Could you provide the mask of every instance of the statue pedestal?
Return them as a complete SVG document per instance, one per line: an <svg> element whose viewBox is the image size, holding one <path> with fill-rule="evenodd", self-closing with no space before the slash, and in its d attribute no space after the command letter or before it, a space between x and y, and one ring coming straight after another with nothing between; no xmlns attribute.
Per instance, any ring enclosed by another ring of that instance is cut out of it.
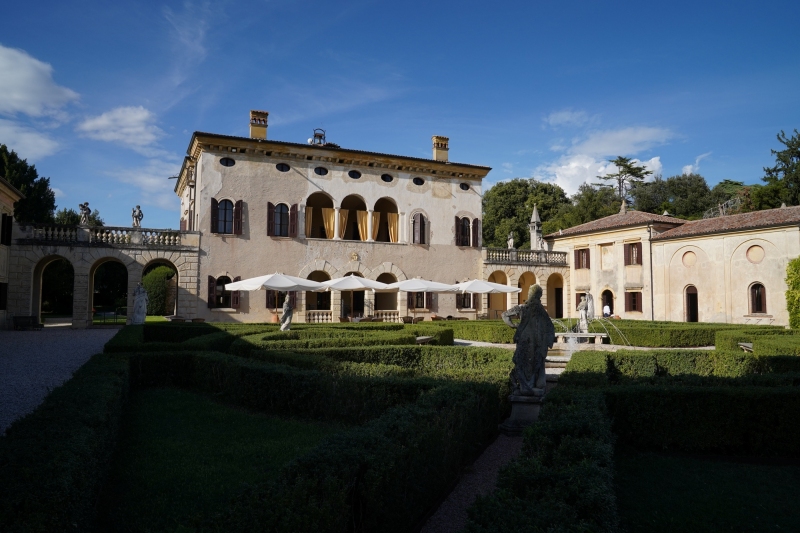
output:
<svg viewBox="0 0 800 533"><path fill-rule="evenodd" d="M508 419L499 425L499 430L504 434L508 436L521 436L524 429L532 424L538 419L539 413L544 397L544 389L535 389L535 395L530 396L514 395L509 396L512 406L511 414Z"/></svg>

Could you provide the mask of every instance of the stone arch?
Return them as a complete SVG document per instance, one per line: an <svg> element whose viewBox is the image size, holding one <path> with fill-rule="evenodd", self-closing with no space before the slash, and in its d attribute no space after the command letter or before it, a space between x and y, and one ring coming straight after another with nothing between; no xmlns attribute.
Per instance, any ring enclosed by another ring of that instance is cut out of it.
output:
<svg viewBox="0 0 800 533"><path fill-rule="evenodd" d="M339 221L342 240L361 241L361 232L358 223L358 211L367 212L367 203L361 195L355 194L349 194L342 199L340 203L340 218L346 211L347 215L344 229ZM368 237L362 240L368 240Z"/></svg>
<svg viewBox="0 0 800 533"><path fill-rule="evenodd" d="M355 272L359 273L363 276L372 279L370 275L372 270L363 263L359 261L350 261L338 269L337 269L335 277L344 277L347 273L351 272Z"/></svg>
<svg viewBox="0 0 800 533"><path fill-rule="evenodd" d="M489 319L499 318L503 311L508 309L509 294L490 294L486 295L486 309ZM510 285L510 281L514 273L513 267L505 267L503 268L498 268L489 273L487 277L487 281L506 285Z"/></svg>
<svg viewBox="0 0 800 533"><path fill-rule="evenodd" d="M73 325L80 318L75 315L76 302L80 297L76 281L78 269L76 268L75 259L67 257L66 254L54 253L42 254L31 267L31 286L30 315L38 317L40 323L43 323L42 310L43 276L45 269L57 261L64 260L71 266L73 271L72 290L72 315Z"/></svg>
<svg viewBox="0 0 800 533"><path fill-rule="evenodd" d="M546 301L546 305L548 313L551 318L562 318L569 315L565 314L566 307L565 302L567 295L564 276L558 272L551 272L546 280L547 297Z"/></svg>
<svg viewBox="0 0 800 533"><path fill-rule="evenodd" d="M529 289L537 282L537 278L534 272L527 270L519 275L516 286L522 290L518 295L518 305L523 304L527 300Z"/></svg>
<svg viewBox="0 0 800 533"><path fill-rule="evenodd" d="M393 274L398 281L402 281L408 279L404 272L396 265L391 262L384 262L379 265L370 271L369 278L375 280L382 274L387 273Z"/></svg>
<svg viewBox="0 0 800 533"><path fill-rule="evenodd" d="M608 304L610 311L610 315L614 315L617 310L616 307L616 297L613 290L609 286L605 286L601 291L600 295L599 308L599 314L597 308L597 303L595 306L596 312L595 310L596 315L603 315L603 308Z"/></svg>
<svg viewBox="0 0 800 533"><path fill-rule="evenodd" d="M378 226L375 241L378 242L399 242L400 238L400 229L399 212L397 204L395 200L389 197L381 197L374 203L373 208L374 212L379 214ZM391 238L389 224L389 214L396 215L397 223L396 231L397 235L394 241Z"/></svg>
<svg viewBox="0 0 800 533"><path fill-rule="evenodd" d="M315 191L306 198L302 222L305 229L305 234L310 238L327 238L322 210L324 208L333 209L335 205L335 201L331 195L323 191ZM305 227L306 219L306 213L311 211L310 229Z"/></svg>
<svg viewBox="0 0 800 533"><path fill-rule="evenodd" d="M303 266L303 267L296 276L308 279L308 275L315 271L322 271L327 273L331 278L338 277L338 270L328 261L321 259L317 259Z"/></svg>
<svg viewBox="0 0 800 533"><path fill-rule="evenodd" d="M117 263L123 266L125 270L126 302L127 316L130 316L132 302L128 301L131 297L129 280L131 276L130 269L131 265L136 263L131 258L121 253L117 250L113 250L111 254L96 257L94 261L89 268L88 275L88 294L87 319L89 324L93 324L94 314L96 307L95 294L97 293L96 284L96 275L98 270L104 265L111 262ZM127 259L127 262L122 259Z"/></svg>
<svg viewBox="0 0 800 533"><path fill-rule="evenodd" d="M170 314L181 315L179 308L182 298L180 287L182 276L181 268L176 263L172 254L150 254L149 260L144 263L139 271L139 281L131 284L129 280L129 316L131 316L134 304L133 297L133 291L144 275L145 271L151 267L161 265L167 266L173 269L177 274L173 277L174 281L170 280L170 286L167 291L174 291L174 296L175 300L173 305L169 305L169 299L173 294L169 294L167 307L166 311ZM214 277L219 277L226 274L220 273ZM234 276L228 274L232 281ZM181 265L184 262L180 261Z"/></svg>

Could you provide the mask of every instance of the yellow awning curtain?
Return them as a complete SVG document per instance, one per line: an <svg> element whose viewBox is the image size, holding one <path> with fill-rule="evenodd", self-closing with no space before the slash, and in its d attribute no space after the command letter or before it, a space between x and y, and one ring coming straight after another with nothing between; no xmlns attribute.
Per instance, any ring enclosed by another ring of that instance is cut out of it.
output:
<svg viewBox="0 0 800 533"><path fill-rule="evenodd" d="M326 236L327 239L334 239L335 216L335 212L334 208L322 208L323 220Z"/></svg>
<svg viewBox="0 0 800 533"><path fill-rule="evenodd" d="M387 213L387 217L389 234L389 238L390 242L394 243L398 242L399 216L399 214L395 213Z"/></svg>
<svg viewBox="0 0 800 533"><path fill-rule="evenodd" d="M306 205L305 212L305 235L308 239L312 234L313 208L313 207L307 206Z"/></svg>
<svg viewBox="0 0 800 533"><path fill-rule="evenodd" d="M360 236L360 240L366 241L368 237L368 224L367 220L368 215L367 211L357 210L357 222Z"/></svg>
<svg viewBox="0 0 800 533"><path fill-rule="evenodd" d="M380 212L374 211L372 214L372 240L376 240L377 238L379 228L380 218Z"/></svg>
<svg viewBox="0 0 800 533"><path fill-rule="evenodd" d="M339 238L343 239L345 235L346 231L347 220L348 218L349 210L342 208L341 207L340 212L339 220L340 226L339 228L340 232Z"/></svg>

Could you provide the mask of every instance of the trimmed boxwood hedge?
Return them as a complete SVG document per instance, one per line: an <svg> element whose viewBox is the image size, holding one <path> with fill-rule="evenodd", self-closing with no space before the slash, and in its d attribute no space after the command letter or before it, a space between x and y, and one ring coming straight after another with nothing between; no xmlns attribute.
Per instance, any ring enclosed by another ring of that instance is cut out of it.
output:
<svg viewBox="0 0 800 533"><path fill-rule="evenodd" d="M32 413L13 423L8 429L5 437L0 437L0 531L11 533L90 531L94 524L97 497L108 474L129 389L128 362L121 359L100 354L94 356L76 372L71 379L51 392L40 406Z"/></svg>
<svg viewBox="0 0 800 533"><path fill-rule="evenodd" d="M776 336L771 335L755 337L753 343L753 353L757 356L796 356L800 355L800 336L795 335L789 336Z"/></svg>
<svg viewBox="0 0 800 533"><path fill-rule="evenodd" d="M751 327L746 329L736 328L721 330L716 333L714 345L717 351L735 352L737 353L742 351L738 344L747 342L752 344L757 339L763 336L776 336L797 335L797 331L788 329L778 326L760 326L758 327Z"/></svg>

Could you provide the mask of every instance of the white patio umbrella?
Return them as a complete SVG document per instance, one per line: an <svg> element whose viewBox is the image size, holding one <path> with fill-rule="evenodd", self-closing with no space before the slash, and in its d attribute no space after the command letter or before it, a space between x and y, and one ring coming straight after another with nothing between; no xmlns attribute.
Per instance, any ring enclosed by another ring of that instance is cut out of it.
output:
<svg viewBox="0 0 800 533"><path fill-rule="evenodd" d="M453 285L453 292L470 293L484 294L493 293L516 293L521 292L521 288L511 287L511 286L495 283L477 279L474 279Z"/></svg>
<svg viewBox="0 0 800 533"><path fill-rule="evenodd" d="M251 278L231 283L225 285L225 289L231 291L244 290L244 291L267 290L273 290L277 292L306 291L323 292L327 288L319 282L311 280L287 275L280 273L273 274ZM277 294L276 294L275 302L277 306Z"/></svg>
<svg viewBox="0 0 800 533"><path fill-rule="evenodd" d="M357 291L374 290L380 290L384 291L388 288L387 284L352 274L350 275L321 282L322 285L326 286L327 290L350 291L351 295L351 308L353 304L353 292Z"/></svg>
<svg viewBox="0 0 800 533"><path fill-rule="evenodd" d="M452 285L426 280L419 278L414 278L400 281L387 285L387 290L398 290L404 292L434 292L438 293L445 292L451 292L453 287ZM413 312L416 319L416 308L415 306Z"/></svg>

